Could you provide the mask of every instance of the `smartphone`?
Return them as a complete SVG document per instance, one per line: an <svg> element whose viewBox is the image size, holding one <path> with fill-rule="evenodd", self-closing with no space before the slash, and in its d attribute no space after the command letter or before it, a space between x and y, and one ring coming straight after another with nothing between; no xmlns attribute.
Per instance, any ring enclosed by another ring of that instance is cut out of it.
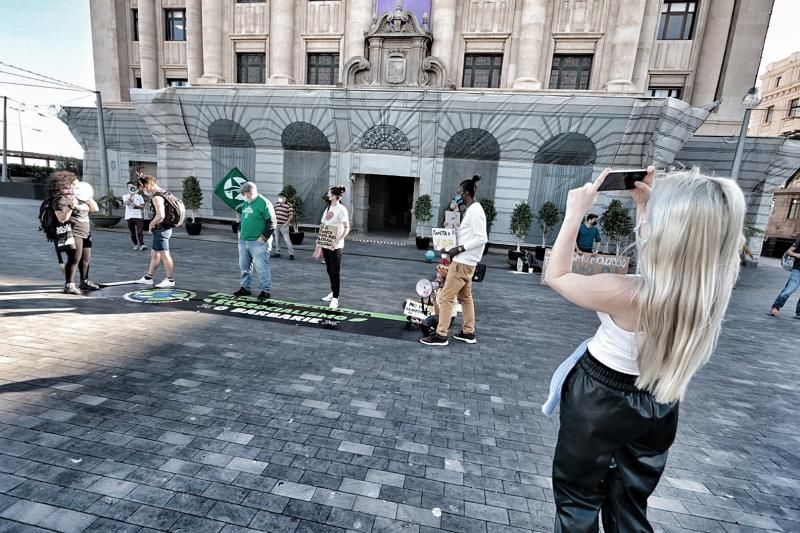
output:
<svg viewBox="0 0 800 533"><path fill-rule="evenodd" d="M611 170L598 190L599 191L629 190L635 188L635 182L641 181L647 176L647 169L634 169L632 170Z"/></svg>

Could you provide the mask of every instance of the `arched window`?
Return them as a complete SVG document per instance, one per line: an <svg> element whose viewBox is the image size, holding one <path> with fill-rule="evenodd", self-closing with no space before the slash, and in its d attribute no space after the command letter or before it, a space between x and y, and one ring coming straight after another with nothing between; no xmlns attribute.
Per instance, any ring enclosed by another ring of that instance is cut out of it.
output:
<svg viewBox="0 0 800 533"><path fill-rule="evenodd" d="M329 187L330 149L330 144L324 133L318 127L306 122L295 122L286 126L281 136L281 141L284 152L283 161L283 185L292 185L304 202L305 222L312 224L318 223L325 205L322 197Z"/></svg>
<svg viewBox="0 0 800 533"><path fill-rule="evenodd" d="M440 217L451 201L460 183L476 174L482 176L478 186L477 198L488 198L494 200L497 177L498 163L500 159L500 148L498 142L492 134L485 130L477 128L468 128L460 131L453 135L445 147L444 154L445 158L440 196L440 213L435 216Z"/></svg>
<svg viewBox="0 0 800 533"><path fill-rule="evenodd" d="M248 180L256 181L255 176L255 162L256 156L255 145L249 133L237 122L226 119L219 119L210 124L207 131L209 142L211 146L212 174L212 186L214 186L221 180L234 168L238 168ZM219 198L212 194L212 205L213 215L231 217L236 214Z"/></svg>

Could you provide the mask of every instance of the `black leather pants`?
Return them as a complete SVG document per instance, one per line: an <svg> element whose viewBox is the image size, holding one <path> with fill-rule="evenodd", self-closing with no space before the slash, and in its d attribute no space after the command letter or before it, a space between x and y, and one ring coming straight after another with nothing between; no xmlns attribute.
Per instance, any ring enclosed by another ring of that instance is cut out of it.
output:
<svg viewBox="0 0 800 533"><path fill-rule="evenodd" d="M647 499L656 487L666 464L668 450L674 440L678 419L678 404L658 404L650 393L639 391L634 385L636 378L607 368L586 352L567 378L562 393L560 412L560 426L553 464L553 488L557 511L554 531L567 533L598 532L598 515L602 508L602 522L606 533L633 533L653 531L646 517Z"/></svg>

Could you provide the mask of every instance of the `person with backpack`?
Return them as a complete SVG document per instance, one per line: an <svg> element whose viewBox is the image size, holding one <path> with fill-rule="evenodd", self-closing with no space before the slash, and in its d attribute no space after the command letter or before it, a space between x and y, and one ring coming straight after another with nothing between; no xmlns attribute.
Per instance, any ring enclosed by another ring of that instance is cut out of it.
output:
<svg viewBox="0 0 800 533"><path fill-rule="evenodd" d="M54 241L59 259L62 251L67 255L64 265L65 283L63 293L78 295L83 291L98 290L99 286L89 279L92 246L89 213L98 211L99 207L92 198L78 199L75 194L75 187L81 182L75 174L67 171L57 171L52 174L49 185L49 206L45 201L40 209L40 221L49 239ZM77 270L80 275L80 285L76 287L74 279Z"/></svg>
<svg viewBox="0 0 800 533"><path fill-rule="evenodd" d="M174 265L169 248L169 244L173 228L182 225L185 214L182 202L169 192L159 186L155 177L150 175L142 175L138 177L136 185L141 192L151 198L152 216L148 230L152 234L151 259L147 273L136 282L142 284L153 285L153 279L160 264L164 263L166 277L154 287L161 288L175 288Z"/></svg>

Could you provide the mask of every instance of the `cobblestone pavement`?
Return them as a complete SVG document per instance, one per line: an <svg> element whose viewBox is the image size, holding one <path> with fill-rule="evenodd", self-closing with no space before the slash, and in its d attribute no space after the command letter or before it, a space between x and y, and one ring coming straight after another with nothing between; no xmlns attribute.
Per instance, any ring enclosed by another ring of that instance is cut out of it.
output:
<svg viewBox="0 0 800 533"><path fill-rule="evenodd" d="M551 371L598 323L591 314L566 303L532 277L490 268L485 282L475 287L479 344L434 348L403 341L167 309L106 299L63 295L53 251L36 230L36 203L0 199L3 224L0 274L0 531L195 532L486 532L551 531L554 510L550 474L557 422L540 414ZM765 316L770 303L787 278L782 269L746 269L736 290L716 355L694 380L681 410L681 423L665 475L650 502L649 515L657 531L800 531L800 431L797 357L800 321L792 318L793 299L778 319ZM433 271L414 249L352 243L344 256L342 306L396 314L417 280ZM197 239L173 238L179 288L231 292L239 286L233 234L210 230ZM315 302L328 291L324 267L310 259L310 246L300 248L297 261L273 260L274 296L300 302ZM93 278L99 281L134 279L143 273L147 254L132 251L124 232L95 231ZM489 258L490 265L501 266L500 255Z"/></svg>

